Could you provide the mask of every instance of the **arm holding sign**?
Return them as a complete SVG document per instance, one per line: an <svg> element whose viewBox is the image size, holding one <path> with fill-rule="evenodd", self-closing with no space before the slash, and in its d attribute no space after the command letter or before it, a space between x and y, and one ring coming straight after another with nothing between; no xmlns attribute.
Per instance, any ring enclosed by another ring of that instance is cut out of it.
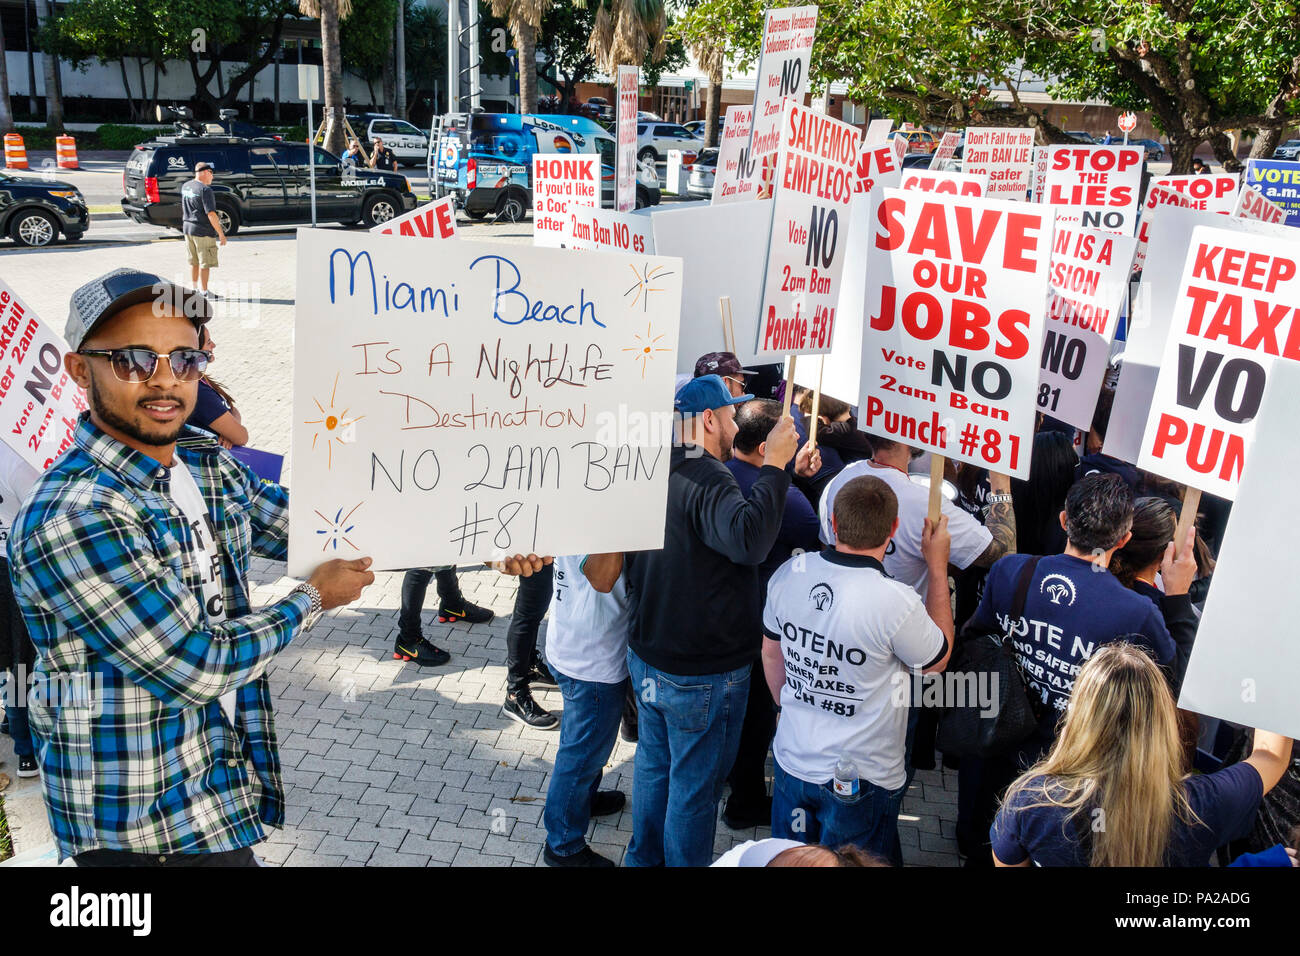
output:
<svg viewBox="0 0 1300 956"><path fill-rule="evenodd" d="M953 647L955 630L947 570L950 553L951 539L947 529L948 517L941 514L936 523L926 518L922 537L921 550L929 570L925 607L930 617L943 634L945 641L945 650L941 657L925 669L924 673L941 672L946 668Z"/></svg>
<svg viewBox="0 0 1300 956"><path fill-rule="evenodd" d="M1010 476L989 471L990 505L984 525L993 538L985 550L971 563L977 567L991 567L999 558L1016 552L1016 521L1011 499Z"/></svg>
<svg viewBox="0 0 1300 956"><path fill-rule="evenodd" d="M1168 545L1160 568L1161 578L1164 585L1164 595L1160 600L1161 611L1175 647L1175 659L1171 666L1171 684L1173 692L1177 695L1186 672L1196 634L1198 621L1193 610L1189 590L1198 573L1194 550L1196 531L1192 526L1187 531L1183 544L1176 550L1173 540Z"/></svg>
<svg viewBox="0 0 1300 956"><path fill-rule="evenodd" d="M622 572L624 557L622 552L595 554L588 555L581 566L584 575L595 590L600 593L608 593L612 591Z"/></svg>
<svg viewBox="0 0 1300 956"><path fill-rule="evenodd" d="M1256 729L1254 735L1252 752L1244 762L1254 767L1259 773L1263 783L1263 793L1266 794L1275 787L1291 764L1292 758L1293 740L1279 734Z"/></svg>
<svg viewBox="0 0 1300 956"><path fill-rule="evenodd" d="M553 564L554 556L539 556L534 554L522 555L518 554L498 561L491 561L485 562L485 566L495 569L508 576L529 577L533 574L541 571L542 567Z"/></svg>

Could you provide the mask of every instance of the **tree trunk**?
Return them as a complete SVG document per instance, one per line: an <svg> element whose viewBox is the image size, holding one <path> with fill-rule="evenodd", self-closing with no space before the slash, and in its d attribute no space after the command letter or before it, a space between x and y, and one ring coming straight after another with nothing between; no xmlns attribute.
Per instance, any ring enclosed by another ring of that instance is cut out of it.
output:
<svg viewBox="0 0 1300 956"><path fill-rule="evenodd" d="M63 124L63 108L58 74L59 68L59 61L56 54L47 50L41 50L44 69L45 99L46 109L46 124L49 129L62 132ZM43 25L52 20L53 14L50 0L37 0L37 12L38 24Z"/></svg>
<svg viewBox="0 0 1300 956"><path fill-rule="evenodd" d="M131 121L135 122L139 121L139 115L136 106L135 100L132 94L128 71L126 65L124 56L118 58L119 60L119 65L125 93L129 108L129 117Z"/></svg>
<svg viewBox="0 0 1300 956"><path fill-rule="evenodd" d="M156 116L158 101L159 75L160 71L160 63L158 59L154 59L153 64L153 76L152 91L150 95L145 119L150 122L150 117Z"/></svg>
<svg viewBox="0 0 1300 956"><path fill-rule="evenodd" d="M147 108L148 86L145 71L145 57L137 57L138 72L140 83L140 95L139 108L135 111L137 115L142 121L147 120Z"/></svg>
<svg viewBox="0 0 1300 956"><path fill-rule="evenodd" d="M398 0L395 21L395 67L396 79L395 102L396 107L395 114L399 119L408 119L408 109L406 92L407 82L405 26L405 0Z"/></svg>
<svg viewBox="0 0 1300 956"><path fill-rule="evenodd" d="M0 134L13 131L14 126L11 106L3 31L0 29Z"/></svg>
<svg viewBox="0 0 1300 956"><path fill-rule="evenodd" d="M536 71L536 29L530 24L520 21L513 24L513 32L519 59L520 112L524 114L536 113L538 90Z"/></svg>
<svg viewBox="0 0 1300 956"><path fill-rule="evenodd" d="M383 112L394 115L395 105L395 51L391 45L383 63L382 76Z"/></svg>
<svg viewBox="0 0 1300 956"><path fill-rule="evenodd" d="M36 83L36 76L34 62L34 35L30 22L32 0L24 0L24 28L27 62L29 106L28 113L34 120L38 111Z"/></svg>
<svg viewBox="0 0 1300 956"><path fill-rule="evenodd" d="M343 91L343 70L340 50L338 5L337 0L320 0L325 121L324 148L337 156L343 154L345 141L345 107Z"/></svg>
<svg viewBox="0 0 1300 956"><path fill-rule="evenodd" d="M708 96L706 101L705 124L705 147L718 147L718 121L721 111L721 101L723 78L722 62L720 62L710 71Z"/></svg>
<svg viewBox="0 0 1300 956"><path fill-rule="evenodd" d="M1196 150L1201 144L1201 140L1188 135L1172 134L1169 138L1169 156L1171 163L1170 175L1177 175L1192 174L1191 164Z"/></svg>
<svg viewBox="0 0 1300 956"><path fill-rule="evenodd" d="M1233 142L1226 132L1221 130L1215 133L1209 140L1216 157L1222 165L1225 172L1239 172L1244 168L1235 151Z"/></svg>
<svg viewBox="0 0 1300 956"><path fill-rule="evenodd" d="M1271 158L1283 138L1283 128L1277 127L1260 129L1253 141L1249 156L1251 158Z"/></svg>

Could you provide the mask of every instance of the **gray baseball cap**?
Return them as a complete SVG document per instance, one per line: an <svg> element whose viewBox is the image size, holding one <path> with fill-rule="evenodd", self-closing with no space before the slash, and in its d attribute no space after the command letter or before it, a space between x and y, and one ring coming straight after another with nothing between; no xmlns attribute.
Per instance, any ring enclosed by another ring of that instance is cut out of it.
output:
<svg viewBox="0 0 1300 956"><path fill-rule="evenodd" d="M76 351L98 325L129 306L146 302L155 302L157 307L169 307L176 313L191 320L197 331L212 318L211 305L199 292L175 284L155 274L126 268L119 268L79 287L71 297L70 310L64 334L70 350Z"/></svg>

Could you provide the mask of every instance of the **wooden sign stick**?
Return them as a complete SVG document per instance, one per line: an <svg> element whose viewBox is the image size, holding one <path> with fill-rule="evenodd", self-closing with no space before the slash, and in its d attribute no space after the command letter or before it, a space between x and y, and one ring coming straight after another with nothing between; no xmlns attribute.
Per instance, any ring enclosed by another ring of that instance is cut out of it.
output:
<svg viewBox="0 0 1300 956"><path fill-rule="evenodd" d="M937 522L941 514L942 492L944 478L945 456L932 453L930 463L930 480L928 510L928 518L933 522Z"/></svg>
<svg viewBox="0 0 1300 956"><path fill-rule="evenodd" d="M1185 494L1174 538L1176 553L1182 548L1188 529L1195 524L1202 494L1200 489L1188 487Z"/></svg>
<svg viewBox="0 0 1300 956"><path fill-rule="evenodd" d="M783 406L783 417L789 415L793 396L795 367L797 355L790 355L787 373L787 378Z"/></svg>
<svg viewBox="0 0 1300 956"><path fill-rule="evenodd" d="M732 322L732 315L731 304L729 296L723 296L718 298L723 334L724 349L735 354L734 329Z"/></svg>
<svg viewBox="0 0 1300 956"><path fill-rule="evenodd" d="M811 413L809 421L809 435L810 447L815 451L817 444L817 432L823 374L824 370L824 355L819 357L819 370L817 387L812 402Z"/></svg>

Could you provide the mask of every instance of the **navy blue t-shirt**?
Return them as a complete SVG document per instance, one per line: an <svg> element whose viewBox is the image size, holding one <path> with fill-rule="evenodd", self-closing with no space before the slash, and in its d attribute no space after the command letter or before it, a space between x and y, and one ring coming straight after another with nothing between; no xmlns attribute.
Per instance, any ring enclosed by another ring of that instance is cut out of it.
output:
<svg viewBox="0 0 1300 956"><path fill-rule="evenodd" d="M1118 474L1132 490L1136 491L1139 483L1138 469L1132 464L1101 453L1082 455L1077 467L1076 480L1080 480L1085 477L1092 474Z"/></svg>
<svg viewBox="0 0 1300 956"><path fill-rule="evenodd" d="M211 423L229 411L229 406L221 397L206 381L200 380L196 402L194 409L187 420L187 424L211 431Z"/></svg>
<svg viewBox="0 0 1300 956"><path fill-rule="evenodd" d="M1166 865L1174 867L1199 867L1208 865L1213 850L1227 842L1245 837L1251 830L1263 796L1263 782L1257 770L1250 764L1239 763L1211 774L1192 776L1183 781L1188 802L1200 823L1176 821L1170 841ZM1083 843L1093 826L1093 814L1085 809L1071 821L1065 808L1031 805L1042 801L1041 790L1030 789L1013 794L1000 810L990 830L993 850L1000 862L1014 865L1028 859L1038 866L1087 866L1089 852Z"/></svg>
<svg viewBox="0 0 1300 956"><path fill-rule="evenodd" d="M1114 575L1083 558L1060 554L1042 557L1032 575L1025 605L1024 619L1010 629L1028 692L1045 706L1039 733L1048 741L1054 736L1056 720L1066 706L1079 670L1098 648L1126 634L1138 634L1158 664L1168 666L1175 658L1175 645L1167 629L1160 609L1148 598L1124 587ZM990 570L980 603L971 622L981 630L1008 632L1008 618L1021 569L1030 556L1015 554L999 559Z"/></svg>
<svg viewBox="0 0 1300 956"><path fill-rule="evenodd" d="M767 583L778 568L790 558L796 548L815 553L821 550L818 515L802 491L792 486L787 489L785 506L780 531L776 541L768 555L759 566L760 585L765 599ZM760 468L737 458L733 458L726 463L747 500L754 484L759 478Z"/></svg>

